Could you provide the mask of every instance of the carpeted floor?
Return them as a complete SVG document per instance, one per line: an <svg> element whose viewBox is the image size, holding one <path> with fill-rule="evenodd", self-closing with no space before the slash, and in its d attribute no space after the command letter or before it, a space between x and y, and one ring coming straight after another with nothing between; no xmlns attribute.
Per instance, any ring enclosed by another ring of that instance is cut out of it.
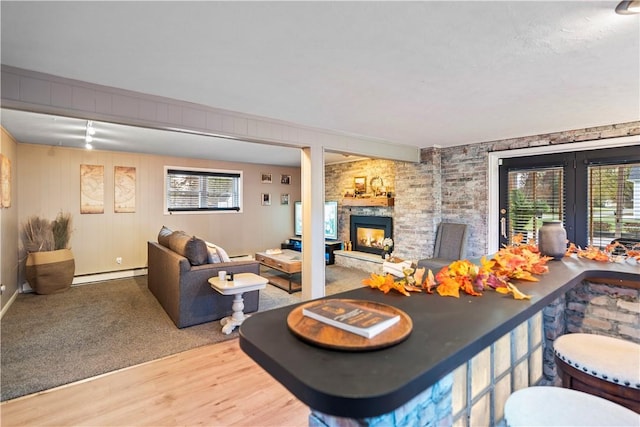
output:
<svg viewBox="0 0 640 427"><path fill-rule="evenodd" d="M216 321L181 329L176 328L147 287L147 275L73 287L67 292L51 295L19 294L2 319L1 330L0 400L4 401L191 349L200 346L237 338L237 330L228 335L222 334L220 324ZM329 265L326 270L326 295L334 294L361 286L361 280L367 276L365 272ZM300 292L291 295L269 284L260 294L260 311L301 302Z"/></svg>

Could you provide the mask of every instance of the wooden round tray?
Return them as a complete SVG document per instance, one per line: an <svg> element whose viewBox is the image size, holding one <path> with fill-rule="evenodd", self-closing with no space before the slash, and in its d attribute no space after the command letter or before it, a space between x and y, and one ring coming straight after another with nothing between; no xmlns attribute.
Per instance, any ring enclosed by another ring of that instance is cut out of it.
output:
<svg viewBox="0 0 640 427"><path fill-rule="evenodd" d="M372 338L366 338L358 335L318 321L302 314L302 309L321 304L324 300L315 300L294 308L287 317L287 324L289 329L294 335L303 340L321 347L349 351L366 351L380 349L394 345L406 339L412 330L412 320L405 312L389 305L371 301L361 300L341 299L341 301L355 303L386 312L400 315L400 321Z"/></svg>

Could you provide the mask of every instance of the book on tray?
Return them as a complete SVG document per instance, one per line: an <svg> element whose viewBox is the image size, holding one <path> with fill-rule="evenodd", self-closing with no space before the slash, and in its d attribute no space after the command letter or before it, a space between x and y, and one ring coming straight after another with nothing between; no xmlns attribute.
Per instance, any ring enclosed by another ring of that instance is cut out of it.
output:
<svg viewBox="0 0 640 427"><path fill-rule="evenodd" d="M400 316L396 314L391 314L356 303L330 299L318 304L303 308L302 314L313 319L367 338L372 338L382 332L396 323L400 320Z"/></svg>

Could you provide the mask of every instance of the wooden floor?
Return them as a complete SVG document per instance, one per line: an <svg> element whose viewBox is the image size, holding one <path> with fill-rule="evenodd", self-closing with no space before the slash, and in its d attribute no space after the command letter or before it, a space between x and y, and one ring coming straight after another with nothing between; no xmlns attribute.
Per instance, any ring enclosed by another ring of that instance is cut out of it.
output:
<svg viewBox="0 0 640 427"><path fill-rule="evenodd" d="M202 347L165 358L36 394L4 402L0 406L0 423L3 427L14 426L67 426L71 425L100 426L261 426L307 426L310 410L240 350L238 340L234 339L221 343Z"/></svg>

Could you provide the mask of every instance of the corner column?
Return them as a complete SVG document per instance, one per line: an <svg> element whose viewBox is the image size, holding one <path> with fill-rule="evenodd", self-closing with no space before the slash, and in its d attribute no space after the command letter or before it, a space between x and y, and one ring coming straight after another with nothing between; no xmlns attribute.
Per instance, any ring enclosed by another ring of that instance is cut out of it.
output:
<svg viewBox="0 0 640 427"><path fill-rule="evenodd" d="M303 220L302 247L302 300L309 300L325 296L325 251L324 228L324 148L315 146L302 149L301 155L302 195L302 216Z"/></svg>

